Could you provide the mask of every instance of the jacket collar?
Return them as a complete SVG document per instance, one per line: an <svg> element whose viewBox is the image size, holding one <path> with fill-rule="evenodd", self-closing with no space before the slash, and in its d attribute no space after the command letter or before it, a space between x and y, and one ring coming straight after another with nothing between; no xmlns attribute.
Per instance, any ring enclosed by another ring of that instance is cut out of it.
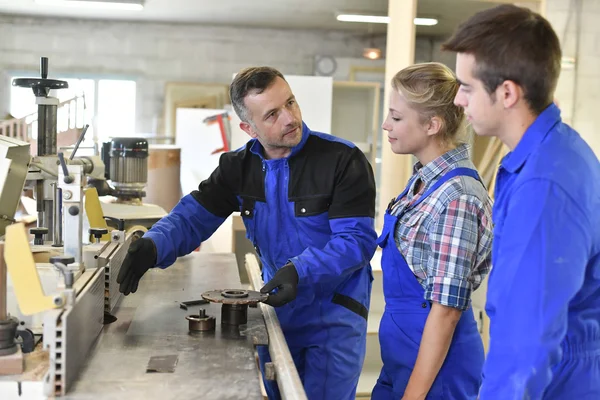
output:
<svg viewBox="0 0 600 400"><path fill-rule="evenodd" d="M554 126L561 121L560 112L559 108L553 103L545 109L527 129L514 150L506 155L501 162L501 166L506 170L513 173L519 170L524 164L530 155L541 143Z"/></svg>
<svg viewBox="0 0 600 400"><path fill-rule="evenodd" d="M293 147L290 154L287 158L291 157L295 155L302 150L306 143L310 135L311 131L308 127L303 120L302 125L302 135L301 140L298 145ZM262 145L256 138L252 139L251 138L250 151L260 157L264 160L264 149Z"/></svg>

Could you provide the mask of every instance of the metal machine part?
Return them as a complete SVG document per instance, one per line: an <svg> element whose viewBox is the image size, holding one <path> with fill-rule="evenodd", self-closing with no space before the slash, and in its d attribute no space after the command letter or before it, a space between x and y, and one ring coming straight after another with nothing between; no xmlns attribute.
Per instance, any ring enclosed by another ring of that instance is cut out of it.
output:
<svg viewBox="0 0 600 400"><path fill-rule="evenodd" d="M41 61L40 70L41 78L18 78L13 80L12 85L20 87L31 88L36 98L36 103L38 107L37 157L54 156L57 152L57 108L60 101L56 98L48 96L51 89L63 89L68 88L68 82L58 80L48 79L48 58L42 56ZM54 227L53 219L53 215L55 211L53 205L53 195L49 186L52 182L52 175L46 172L46 182L39 180L35 186L36 191L35 196L37 200L38 222L38 227ZM54 229L48 233L48 239L53 241Z"/></svg>
<svg viewBox="0 0 600 400"><path fill-rule="evenodd" d="M138 236L137 232L126 234L120 231L112 231L110 235L110 241L94 256L97 261L97 266L103 271L105 278L104 298L105 312L112 313L123 297L123 295L119 290L119 286L116 281L122 264L124 260L131 242Z"/></svg>
<svg viewBox="0 0 600 400"><path fill-rule="evenodd" d="M194 332L203 331L201 332L208 331L215 331L215 318L207 315L205 309L201 308L197 315L189 315L185 317L189 322L189 330Z"/></svg>
<svg viewBox="0 0 600 400"><path fill-rule="evenodd" d="M18 324L18 320L13 317L9 317L6 319L0 320L0 356L4 356L13 354L18 351L18 346L15 340Z"/></svg>
<svg viewBox="0 0 600 400"><path fill-rule="evenodd" d="M221 311L221 324L226 325L230 325L235 326L242 325L247 323L247 318L248 304L222 304Z"/></svg>
<svg viewBox="0 0 600 400"><path fill-rule="evenodd" d="M147 140L140 138L115 138L103 144L102 155L106 170L105 175L106 179L109 179L114 188L113 195L118 198L125 201L130 200L140 200L145 196L144 187L146 186L148 174L148 157L149 153Z"/></svg>
<svg viewBox="0 0 600 400"><path fill-rule="evenodd" d="M191 306L208 304L210 303L208 300L202 299L200 300L185 301L180 303L180 308L186 310L188 310L188 307Z"/></svg>
<svg viewBox="0 0 600 400"><path fill-rule="evenodd" d="M44 227L36 227L30 229L30 234L34 234L34 240L33 244L36 245L43 245L44 243L44 237L48 232L48 228Z"/></svg>
<svg viewBox="0 0 600 400"><path fill-rule="evenodd" d="M226 289L222 290L215 290L206 292L202 294L203 298L209 301L217 303L222 303L221 312L221 324L237 326L247 323L247 316L248 306L266 300L269 295L255 291L239 289Z"/></svg>
<svg viewBox="0 0 600 400"><path fill-rule="evenodd" d="M202 293L203 298L211 302L235 305L247 305L265 301L269 294L264 294L257 291L240 289L222 289L220 290L213 290Z"/></svg>
<svg viewBox="0 0 600 400"><path fill-rule="evenodd" d="M56 154L57 150L57 135L56 124L58 99L49 97L49 91L52 89L63 89L68 88L68 82L58 80L48 79L48 57L41 57L40 70L41 78L18 78L13 80L12 85L20 87L31 88L37 99L38 109L38 121L37 152L39 156Z"/></svg>
<svg viewBox="0 0 600 400"><path fill-rule="evenodd" d="M108 229L106 228L96 228L94 227L89 229L89 234L93 236L95 240L95 243L100 243L103 235L104 235L108 233Z"/></svg>
<svg viewBox="0 0 600 400"><path fill-rule="evenodd" d="M64 251L65 255L73 256L79 268L83 268L82 259L82 243L84 203L83 188L83 181L84 177L81 165L65 165L64 158L61 158L61 169L59 169L59 177L58 184L62 190L62 197L64 225Z"/></svg>
<svg viewBox="0 0 600 400"><path fill-rule="evenodd" d="M104 275L102 269L87 270L76 282L76 301L64 309L48 311L44 316L43 334L44 338L44 348L49 351L50 366L47 377L44 383L44 391L46 396L64 396L77 378L87 358L88 353L103 328L104 302Z"/></svg>

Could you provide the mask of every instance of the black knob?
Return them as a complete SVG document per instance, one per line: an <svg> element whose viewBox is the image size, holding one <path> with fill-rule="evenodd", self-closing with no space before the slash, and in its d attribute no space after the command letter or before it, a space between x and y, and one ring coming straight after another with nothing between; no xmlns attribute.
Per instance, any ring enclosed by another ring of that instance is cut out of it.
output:
<svg viewBox="0 0 600 400"><path fill-rule="evenodd" d="M68 212L70 215L75 216L79 214L79 207L78 207L74 205L69 207Z"/></svg>
<svg viewBox="0 0 600 400"><path fill-rule="evenodd" d="M48 73L48 58L42 57L40 61L40 78L17 78L12 81L13 86L22 87L27 87L32 88L36 97L47 97L51 89L61 89L68 88L68 83L64 81L52 79L47 79Z"/></svg>
<svg viewBox="0 0 600 400"><path fill-rule="evenodd" d="M90 228L89 230L89 234L93 235L96 240L96 243L99 243L101 238L103 235L108 233L108 229L106 228Z"/></svg>
<svg viewBox="0 0 600 400"><path fill-rule="evenodd" d="M40 70L42 79L47 79L48 73L48 58L46 57L41 57L41 61Z"/></svg>
<svg viewBox="0 0 600 400"><path fill-rule="evenodd" d="M44 227L36 227L30 229L30 234L32 234L35 236L34 241L34 245L43 245L44 243L44 235L48 233L48 228Z"/></svg>
<svg viewBox="0 0 600 400"><path fill-rule="evenodd" d="M66 184L70 184L74 181L73 177L69 175L68 169L64 158L64 153L60 152L56 154L58 155L60 165L63 171L64 178L63 179Z"/></svg>
<svg viewBox="0 0 600 400"><path fill-rule="evenodd" d="M49 261L53 264L58 262L63 264L66 266L70 264L74 263L75 260L74 257L65 255L60 255L56 256L50 257Z"/></svg>

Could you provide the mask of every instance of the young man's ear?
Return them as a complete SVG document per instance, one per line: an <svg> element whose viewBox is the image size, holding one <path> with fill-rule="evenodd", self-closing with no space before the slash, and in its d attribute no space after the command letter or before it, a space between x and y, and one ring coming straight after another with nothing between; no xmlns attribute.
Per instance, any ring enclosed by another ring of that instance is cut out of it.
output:
<svg viewBox="0 0 600 400"><path fill-rule="evenodd" d="M524 96L523 88L514 82L510 80L506 80L498 87L497 92L497 98L501 100L503 103L504 108L511 108L517 104Z"/></svg>
<svg viewBox="0 0 600 400"><path fill-rule="evenodd" d="M436 116L435 116L430 119L427 129L427 134L428 136L432 136L438 134L441 129L442 125L442 122L440 118Z"/></svg>
<svg viewBox="0 0 600 400"><path fill-rule="evenodd" d="M242 121L239 126L243 131L247 133L250 137L255 138L257 137L257 135L251 125L247 122Z"/></svg>

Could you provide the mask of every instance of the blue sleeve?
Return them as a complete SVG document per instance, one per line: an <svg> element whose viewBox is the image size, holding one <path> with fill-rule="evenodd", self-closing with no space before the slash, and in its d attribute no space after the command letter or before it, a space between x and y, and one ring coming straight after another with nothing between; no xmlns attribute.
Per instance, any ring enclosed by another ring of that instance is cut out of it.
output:
<svg viewBox="0 0 600 400"><path fill-rule="evenodd" d="M227 217L220 217L212 214L197 201L191 193L183 197L173 210L166 216L157 222L143 237L153 239L157 250L157 266L161 268L165 268L171 265L176 261L177 257L187 255L198 247L200 243L208 239L225 220Z"/></svg>
<svg viewBox="0 0 600 400"><path fill-rule="evenodd" d="M489 283L486 309L491 320L490 345L483 372L484 378L480 393L480 400L497 399L541 399L552 378L552 369L562 358L560 345L567 331L569 303L582 286L592 246L591 229L586 216L569 194L556 184L546 180L532 180L519 187L508 201L506 216L501 226L495 226L500 234L494 238L493 266Z"/></svg>
<svg viewBox="0 0 600 400"><path fill-rule="evenodd" d="M304 284L322 283L353 272L368 265L373 256L376 249L376 233L374 229L374 219L366 217L330 219L330 226L332 231L331 239L323 249L308 248L298 256L291 259L298 272L300 282Z"/></svg>
<svg viewBox="0 0 600 400"><path fill-rule="evenodd" d="M375 185L372 169L362 152L355 148L349 160L340 170L336 182L329 211L329 223L331 231L331 240L322 248L308 248L299 255L290 260L296 268L299 276L299 283L308 284L320 283L336 279L368 265L376 249L376 233L374 229Z"/></svg>
<svg viewBox="0 0 600 400"><path fill-rule="evenodd" d="M212 235L231 213L239 209L238 201L232 188L231 180L239 169L234 162L236 155L233 151L221 155L219 165L207 179L200 183L198 189L182 198L173 210L154 225L144 236L153 240L157 251L157 267L166 268L175 262L177 257L189 254Z"/></svg>

